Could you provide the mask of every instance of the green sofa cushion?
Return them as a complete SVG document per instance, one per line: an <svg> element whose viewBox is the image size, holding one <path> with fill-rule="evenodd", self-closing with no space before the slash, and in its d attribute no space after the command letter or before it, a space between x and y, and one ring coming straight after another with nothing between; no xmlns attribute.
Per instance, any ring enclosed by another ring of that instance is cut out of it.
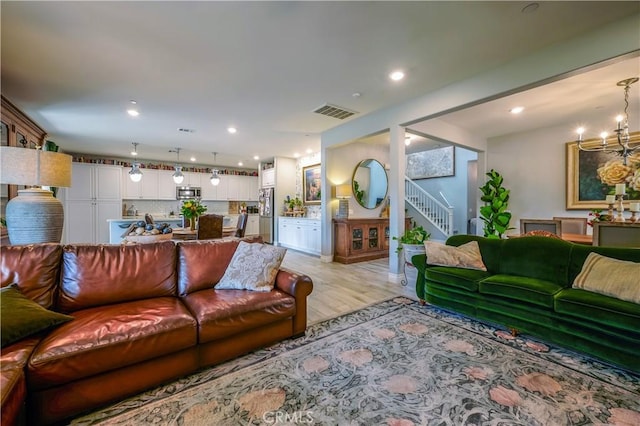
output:
<svg viewBox="0 0 640 426"><path fill-rule="evenodd" d="M486 271L449 267L435 266L426 268L426 279L432 281L459 288L472 292L478 292L478 281L479 281L492 275Z"/></svg>
<svg viewBox="0 0 640 426"><path fill-rule="evenodd" d="M617 328L621 328L636 333L640 333L640 304L630 302L588 291L579 289L565 289L558 293L555 298L555 309L557 313L568 315L580 318L590 322L597 322L606 324Z"/></svg>
<svg viewBox="0 0 640 426"><path fill-rule="evenodd" d="M74 317L48 310L37 303L29 299L20 292L17 284L11 284L0 290L0 303L1 347L3 348L33 334L53 328L65 322L73 320Z"/></svg>
<svg viewBox="0 0 640 426"><path fill-rule="evenodd" d="M554 305L554 295L564 288L553 282L535 278L519 276L498 274L487 278L483 280L479 283L479 292L482 294L489 294L503 298L517 300L553 309Z"/></svg>
<svg viewBox="0 0 640 426"><path fill-rule="evenodd" d="M554 283L563 287L570 287L572 282L568 281L568 265L573 244L556 238L534 236L506 239L501 248L499 274L523 276Z"/></svg>
<svg viewBox="0 0 640 426"><path fill-rule="evenodd" d="M497 239L490 239L478 236L461 234L449 237L446 242L447 245L456 246L456 247L467 243L471 241L477 241L481 252L483 262L489 272L496 273L499 271L500 257L500 252L503 240Z"/></svg>

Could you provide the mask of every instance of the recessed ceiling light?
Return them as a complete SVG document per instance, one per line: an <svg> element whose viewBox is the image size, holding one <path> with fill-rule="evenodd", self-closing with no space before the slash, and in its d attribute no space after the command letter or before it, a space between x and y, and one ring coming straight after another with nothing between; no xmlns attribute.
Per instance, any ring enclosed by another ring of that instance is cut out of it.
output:
<svg viewBox="0 0 640 426"><path fill-rule="evenodd" d="M404 142L406 146L409 146L411 143L411 138L412 140L411 136L405 136L405 140Z"/></svg>
<svg viewBox="0 0 640 426"><path fill-rule="evenodd" d="M192 156L190 159L190 161L195 162L196 160L196 158Z"/></svg>
<svg viewBox="0 0 640 426"><path fill-rule="evenodd" d="M300 156L300 154L296 152L295 154L294 152L294 158L299 158Z"/></svg>
<svg viewBox="0 0 640 426"><path fill-rule="evenodd" d="M311 154L313 152L311 148L307 148L306 151L307 154Z"/></svg>
<svg viewBox="0 0 640 426"><path fill-rule="evenodd" d="M520 114L524 109L524 107L520 106L518 106L511 109L510 108L510 113L515 114Z"/></svg>
<svg viewBox="0 0 640 426"><path fill-rule="evenodd" d="M256 155L252 158L255 160L259 160L260 157L257 155Z"/></svg>
<svg viewBox="0 0 640 426"><path fill-rule="evenodd" d="M405 75L404 72L397 70L399 71L395 71L390 74L389 73L389 78L390 78L395 81L398 81L403 79Z"/></svg>
<svg viewBox="0 0 640 426"><path fill-rule="evenodd" d="M238 164L238 166L243 166L243 162L241 161L239 161Z"/></svg>
<svg viewBox="0 0 640 426"><path fill-rule="evenodd" d="M139 112L137 110L133 109L128 109L127 112L130 116L135 117L139 116Z"/></svg>
<svg viewBox="0 0 640 426"><path fill-rule="evenodd" d="M137 101L133 100L130 100L130 103L134 105L137 104Z"/></svg>
<svg viewBox="0 0 640 426"><path fill-rule="evenodd" d="M229 133L234 134L238 131L237 130L235 127L228 127L228 129L227 129Z"/></svg>

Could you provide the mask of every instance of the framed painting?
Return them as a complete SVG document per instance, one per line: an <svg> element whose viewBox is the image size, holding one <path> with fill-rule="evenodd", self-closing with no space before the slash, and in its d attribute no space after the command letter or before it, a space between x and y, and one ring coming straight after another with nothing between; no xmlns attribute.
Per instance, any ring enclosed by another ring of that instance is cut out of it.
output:
<svg viewBox="0 0 640 426"><path fill-rule="evenodd" d="M406 174L411 179L421 179L452 176L455 176L455 150L453 146L441 148L406 155Z"/></svg>
<svg viewBox="0 0 640 426"><path fill-rule="evenodd" d="M627 158L627 165L623 165L623 158L615 152L591 151L583 151L579 149L577 142L568 142L566 146L567 171L566 178L566 209L607 209L608 205L605 201L607 195L615 195L615 184L620 183L625 183L627 188L624 203L628 207L629 202L636 202L640 200L640 150ZM640 146L640 132L631 133L630 146ZM582 142L585 147L596 147L602 142L599 138Z"/></svg>
<svg viewBox="0 0 640 426"><path fill-rule="evenodd" d="M303 200L304 204L321 204L321 187L322 183L321 178L321 168L320 164L313 165L303 168Z"/></svg>

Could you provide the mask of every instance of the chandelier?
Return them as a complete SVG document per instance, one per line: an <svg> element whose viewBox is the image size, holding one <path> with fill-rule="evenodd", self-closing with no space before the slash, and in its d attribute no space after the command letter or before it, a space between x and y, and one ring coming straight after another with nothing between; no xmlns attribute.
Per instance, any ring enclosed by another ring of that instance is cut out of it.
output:
<svg viewBox="0 0 640 426"><path fill-rule="evenodd" d="M585 130L584 127L577 128L577 132L579 136L578 143L578 148L583 151L593 151L614 152L623 158L623 164L627 166L627 158L640 148L640 144L633 147L630 144L629 125L628 121L629 93L630 86L639 81L638 77L633 77L618 82L616 86L624 87L624 101L625 99L624 115L620 115L616 116L617 126L613 131L616 133L617 145L615 144L615 140L610 144L607 138L609 133L605 132L600 133L601 143L597 145L584 145L583 135Z"/></svg>

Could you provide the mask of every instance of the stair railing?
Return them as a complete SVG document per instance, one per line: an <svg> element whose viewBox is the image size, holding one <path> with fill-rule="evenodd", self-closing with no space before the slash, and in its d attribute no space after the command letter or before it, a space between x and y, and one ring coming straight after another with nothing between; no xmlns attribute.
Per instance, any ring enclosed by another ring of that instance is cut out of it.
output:
<svg viewBox="0 0 640 426"><path fill-rule="evenodd" d="M448 236L452 235L453 229L453 207L446 206L405 175L405 201L415 209L426 219L445 235Z"/></svg>

